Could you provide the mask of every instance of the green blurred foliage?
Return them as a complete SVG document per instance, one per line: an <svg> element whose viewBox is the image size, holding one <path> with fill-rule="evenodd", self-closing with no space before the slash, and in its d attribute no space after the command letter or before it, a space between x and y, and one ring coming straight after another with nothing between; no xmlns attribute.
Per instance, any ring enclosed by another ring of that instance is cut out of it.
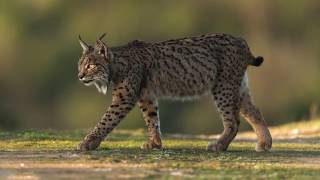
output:
<svg viewBox="0 0 320 180"><path fill-rule="evenodd" d="M314 0L285 0L279 1L259 0L227 1L193 0L185 1L179 0L169 1L137 0L101 1L95 0L89 1L27 0L1 0L0 8L0 129L17 129L40 128L71 129L91 127L98 121L110 102L110 91L108 96L104 96L96 91L94 87L85 87L77 79L77 61L82 52L77 40L77 35L81 34L87 41L92 43L102 32L107 32L106 42L110 46L117 46L136 39L142 39L148 41L159 41L172 38L196 35L213 32L223 32L242 37L247 40L254 54L264 56L266 62L259 68L249 68L251 90L256 103L264 113L266 119L271 125L283 123L308 117L310 104L320 104L320 73L319 69L320 47L320 1ZM184 102L160 101L160 107L161 125L164 132L197 133L219 133L223 127L210 97L205 97L196 102ZM144 128L144 122L139 111L136 107L120 126L124 128ZM249 129L248 123L242 123L241 129Z"/></svg>

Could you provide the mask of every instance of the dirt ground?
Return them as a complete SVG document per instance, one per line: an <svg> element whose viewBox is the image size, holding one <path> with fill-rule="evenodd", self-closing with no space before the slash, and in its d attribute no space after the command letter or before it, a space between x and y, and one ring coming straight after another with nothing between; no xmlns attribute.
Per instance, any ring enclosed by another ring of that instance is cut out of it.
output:
<svg viewBox="0 0 320 180"><path fill-rule="evenodd" d="M44 131L0 132L0 179L192 179L237 179L241 178L246 179L320 179L320 120L304 122L271 128L274 139L272 152L258 153L254 151L255 141L255 136L252 132L248 133L241 133L232 144L227 152L219 153L206 152L206 146L209 140L215 140L218 136L198 135L194 136L173 134L164 136L165 150L144 151L139 148L144 141L145 135L143 130L130 131L117 130L104 142L98 150L89 152L78 152L73 150L85 133L84 131L60 132L50 130Z"/></svg>

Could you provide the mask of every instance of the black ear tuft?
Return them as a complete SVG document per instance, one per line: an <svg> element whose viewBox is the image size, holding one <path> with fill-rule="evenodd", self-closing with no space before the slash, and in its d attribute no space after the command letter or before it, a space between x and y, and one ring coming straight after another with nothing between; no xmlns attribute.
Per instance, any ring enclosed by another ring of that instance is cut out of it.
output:
<svg viewBox="0 0 320 180"><path fill-rule="evenodd" d="M103 41L101 40L105 37L106 33L103 33L99 38L98 40Z"/></svg>

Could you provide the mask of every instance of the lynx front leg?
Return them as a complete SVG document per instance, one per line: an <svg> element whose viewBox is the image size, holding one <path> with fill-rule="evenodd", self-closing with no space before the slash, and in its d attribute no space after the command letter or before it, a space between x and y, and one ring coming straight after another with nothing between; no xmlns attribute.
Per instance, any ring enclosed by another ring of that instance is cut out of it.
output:
<svg viewBox="0 0 320 180"><path fill-rule="evenodd" d="M139 106L142 111L144 119L146 123L148 130L149 135L149 139L143 144L142 148L148 150L155 149L153 148L160 149L162 148L161 136L160 127L160 123L158 114L158 104L156 99L149 100L143 99L141 99L138 103Z"/></svg>
<svg viewBox="0 0 320 180"><path fill-rule="evenodd" d="M133 88L132 88L127 85L119 85L119 86L115 88L113 93L112 96L112 103L106 112L103 116L101 120L96 126L84 139L79 145L77 149L82 151L93 150L97 148L104 139L120 122L126 115L134 106L137 100L137 96L136 93Z"/></svg>

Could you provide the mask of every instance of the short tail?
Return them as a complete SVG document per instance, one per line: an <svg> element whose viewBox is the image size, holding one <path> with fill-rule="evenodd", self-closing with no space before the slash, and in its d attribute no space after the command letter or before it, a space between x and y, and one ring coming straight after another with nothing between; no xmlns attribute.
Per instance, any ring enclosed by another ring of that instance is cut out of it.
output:
<svg viewBox="0 0 320 180"><path fill-rule="evenodd" d="M250 63L249 64L253 66L259 66L263 63L264 59L263 57L259 56L254 58L250 61Z"/></svg>

